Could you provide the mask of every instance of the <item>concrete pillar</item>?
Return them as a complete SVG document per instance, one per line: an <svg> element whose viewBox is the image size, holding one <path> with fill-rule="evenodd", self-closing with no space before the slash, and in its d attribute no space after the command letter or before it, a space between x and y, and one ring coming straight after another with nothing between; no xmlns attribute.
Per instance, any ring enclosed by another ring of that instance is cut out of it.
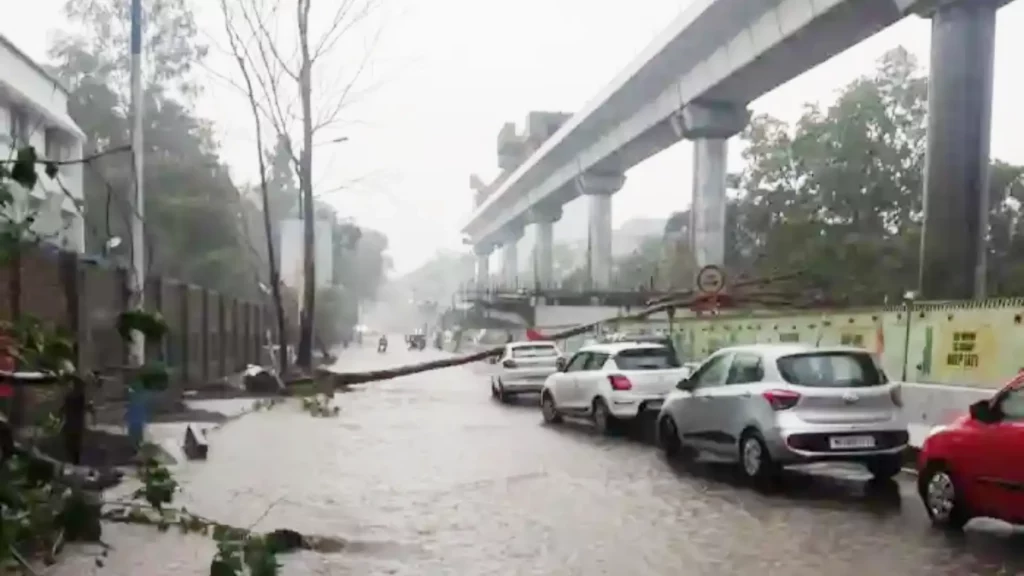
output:
<svg viewBox="0 0 1024 576"><path fill-rule="evenodd" d="M518 251L517 246L523 235L523 229L520 227L508 230L503 234L502 243L502 251L501 288L507 290L513 290L519 288L518 267Z"/></svg>
<svg viewBox="0 0 1024 576"><path fill-rule="evenodd" d="M490 257L494 247L488 244L486 245L479 245L474 248L476 256L476 271L475 279L476 289L482 291L487 290L490 286Z"/></svg>
<svg viewBox="0 0 1024 576"><path fill-rule="evenodd" d="M702 267L709 265L724 266L725 254L725 226L727 159L727 139L701 139L694 142L694 160L693 165L694 175L693 196L691 210L691 243L697 266Z"/></svg>
<svg viewBox="0 0 1024 576"><path fill-rule="evenodd" d="M698 267L710 265L723 266L725 250L725 218L728 139L743 130L749 121L749 112L743 107L721 102L694 102L684 107L680 115L679 129L683 137L694 141L693 188L690 229L690 239Z"/></svg>
<svg viewBox="0 0 1024 576"><path fill-rule="evenodd" d="M922 297L935 300L981 298L985 297L986 241L988 222L990 141L995 26L997 3L984 0L966 0L937 7L932 13L932 33L926 164L924 184L924 224L922 233L919 289Z"/></svg>
<svg viewBox="0 0 1024 576"><path fill-rule="evenodd" d="M612 195L623 187L625 178L623 174L606 174L588 173L578 177L576 181L578 192L588 198L589 221L588 226L588 260L590 287L595 290L607 290L611 287L612 264L612 232L611 207Z"/></svg>
<svg viewBox="0 0 1024 576"><path fill-rule="evenodd" d="M533 258L534 276L532 280L537 290L546 290L554 287L553 255L553 225L562 217L562 207L535 207L530 214L530 222L536 226L536 233Z"/></svg>

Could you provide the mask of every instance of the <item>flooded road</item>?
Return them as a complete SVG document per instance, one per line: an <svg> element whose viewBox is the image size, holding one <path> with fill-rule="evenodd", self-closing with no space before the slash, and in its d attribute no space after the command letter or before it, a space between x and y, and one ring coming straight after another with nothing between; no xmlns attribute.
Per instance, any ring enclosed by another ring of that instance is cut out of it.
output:
<svg viewBox="0 0 1024 576"><path fill-rule="evenodd" d="M538 409L530 399L507 407L491 401L483 365L434 372L376 384L337 397L339 418L315 419L292 404L242 418L211 434L210 461L185 465L178 473L189 509L234 524L265 529L288 527L304 532L342 536L353 542L345 552L335 555L300 554L286 559L284 574L509 576L520 575L680 574L717 576L769 573L791 576L898 574L905 576L1024 574L1024 539L1007 535L1007 529L973 531L956 538L931 530L909 480L871 489L860 470L835 468L812 474L790 474L777 494L763 495L737 485L727 467L701 464L686 470L665 460L653 447L635 439L598 437L584 424L542 425ZM149 534L148 538L127 535L101 574L204 574L212 546L195 538ZM346 371L437 358L438 352L392 351L382 357L370 349L347 351L341 358ZM160 541L168 538L197 548L195 552L162 551Z"/></svg>

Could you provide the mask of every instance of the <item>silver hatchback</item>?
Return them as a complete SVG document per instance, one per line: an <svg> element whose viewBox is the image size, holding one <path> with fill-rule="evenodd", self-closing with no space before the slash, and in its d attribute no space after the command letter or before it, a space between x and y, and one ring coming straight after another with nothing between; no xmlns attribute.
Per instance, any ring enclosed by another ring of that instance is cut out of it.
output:
<svg viewBox="0 0 1024 576"><path fill-rule="evenodd" d="M796 344L764 344L721 349L709 358L666 399L658 418L658 442L668 455L690 455L705 452L737 461L744 475L755 480L769 479L782 466L821 461L850 461L864 464L875 478L889 478L901 471L903 454L909 440L899 385L889 381L873 355L864 349L844 347L818 347Z"/></svg>

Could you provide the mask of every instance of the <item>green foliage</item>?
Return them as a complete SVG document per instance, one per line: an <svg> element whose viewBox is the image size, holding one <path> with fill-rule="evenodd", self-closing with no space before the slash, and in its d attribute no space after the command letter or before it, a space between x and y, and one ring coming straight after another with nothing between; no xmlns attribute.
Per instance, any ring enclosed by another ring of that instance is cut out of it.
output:
<svg viewBox="0 0 1024 576"><path fill-rule="evenodd" d="M301 397L301 402L302 408L312 416L322 418L337 417L341 409L332 403L333 397L327 394L318 393L308 396Z"/></svg>
<svg viewBox="0 0 1024 576"><path fill-rule="evenodd" d="M260 297L255 277L266 278L265 241L257 205L232 182L227 167L219 156L211 124L195 115L191 100L200 90L193 73L202 63L207 50L200 37L189 3L185 0L144 0L147 57L145 78L144 171L147 194L145 210L150 272L239 296ZM85 156L127 145L131 135L129 87L129 2L110 0L83 3L71 0L64 7L73 33L60 34L49 50L57 75L70 89L69 112L87 135ZM130 154L116 154L93 161L83 170L87 245L92 252L105 253L104 244L111 235L129 239L130 205L133 177ZM128 246L110 253L112 259L128 261Z"/></svg>
<svg viewBox="0 0 1024 576"><path fill-rule="evenodd" d="M144 485L133 494L135 498L144 500L157 511L162 511L165 505L169 504L173 501L173 497L178 488L178 484L166 467L161 464L155 458L147 457L141 464L138 471L139 477Z"/></svg>
<svg viewBox="0 0 1024 576"><path fill-rule="evenodd" d="M118 316L117 327L119 336L125 341L129 341L134 331L141 333L148 344L155 344L160 342L165 336L169 329L160 312L139 310L124 311Z"/></svg>

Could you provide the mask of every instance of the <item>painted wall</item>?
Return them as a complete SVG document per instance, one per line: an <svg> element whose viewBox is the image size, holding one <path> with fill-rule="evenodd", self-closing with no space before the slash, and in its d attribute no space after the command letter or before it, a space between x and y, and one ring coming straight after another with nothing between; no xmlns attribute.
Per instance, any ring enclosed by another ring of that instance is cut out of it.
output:
<svg viewBox="0 0 1024 576"><path fill-rule="evenodd" d="M824 345L848 345L861 346L878 353L886 370L893 379L926 384L939 384L991 389L1000 387L1024 368L1024 298L968 302L915 304L910 311L910 325L908 331L907 312L902 305L882 308L806 313L767 313L703 319L679 319L675 321L673 333L677 348L683 357L701 359L723 346L768 342L799 342Z"/></svg>
<svg viewBox="0 0 1024 576"><path fill-rule="evenodd" d="M861 346L877 353L891 378L916 383L986 389L999 388L1024 368L1024 297L973 302L917 303L911 307L909 331L907 324L907 310L902 306L791 313L765 312L705 318L677 317L670 325L677 349L684 360L699 360L725 346L756 343L799 342L820 345L846 345ZM543 331L554 331L626 313L613 308L597 307L541 307L537 308L537 328ZM604 323L598 331L561 343L570 353L602 333L619 331L642 334L656 334L669 332L669 320L663 315L647 321L615 321Z"/></svg>

